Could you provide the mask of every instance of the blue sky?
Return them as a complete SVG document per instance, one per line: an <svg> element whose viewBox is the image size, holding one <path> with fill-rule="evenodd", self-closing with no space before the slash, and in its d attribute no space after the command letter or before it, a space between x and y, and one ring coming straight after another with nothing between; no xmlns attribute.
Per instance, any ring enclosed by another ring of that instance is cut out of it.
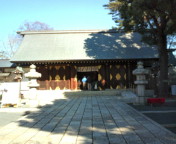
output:
<svg viewBox="0 0 176 144"><path fill-rule="evenodd" d="M57 30L67 30L90 29L108 29L115 25L114 21L112 20L112 16L108 14L110 10L104 9L103 5L108 3L108 0L0 0L0 15L1 19L0 28L0 41L4 41L7 37L8 35L13 34L17 31L20 25L22 25L25 20L30 21L40 21L45 23Z"/></svg>

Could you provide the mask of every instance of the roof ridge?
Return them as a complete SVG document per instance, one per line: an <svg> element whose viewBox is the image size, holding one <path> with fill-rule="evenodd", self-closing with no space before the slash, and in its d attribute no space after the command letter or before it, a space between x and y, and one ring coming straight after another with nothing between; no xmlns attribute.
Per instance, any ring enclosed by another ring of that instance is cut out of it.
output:
<svg viewBox="0 0 176 144"><path fill-rule="evenodd" d="M101 33L117 32L117 30L113 29L89 29L87 30L50 30L36 31L18 31L17 33L22 35L29 34L57 34L72 33L99 33L103 32Z"/></svg>

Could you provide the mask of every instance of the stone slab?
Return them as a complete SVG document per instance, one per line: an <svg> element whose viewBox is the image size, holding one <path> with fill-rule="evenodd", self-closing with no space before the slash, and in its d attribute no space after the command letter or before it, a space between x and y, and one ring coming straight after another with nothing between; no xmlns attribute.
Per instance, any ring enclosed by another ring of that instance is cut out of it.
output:
<svg viewBox="0 0 176 144"><path fill-rule="evenodd" d="M145 116L128 105L118 100L117 96L75 96L73 97L69 97L63 101L63 99L53 101L53 104L49 104L39 108L37 111L32 111L28 114L15 121L8 124L0 128L1 133L0 138L2 143L8 143L13 144L17 143L21 144L26 143L28 144L33 143L37 143L68 144L72 143L76 144L108 144L106 143L114 144L118 143L123 144L151 144L155 143L160 144L172 144L176 143L176 135L169 131L163 127Z"/></svg>

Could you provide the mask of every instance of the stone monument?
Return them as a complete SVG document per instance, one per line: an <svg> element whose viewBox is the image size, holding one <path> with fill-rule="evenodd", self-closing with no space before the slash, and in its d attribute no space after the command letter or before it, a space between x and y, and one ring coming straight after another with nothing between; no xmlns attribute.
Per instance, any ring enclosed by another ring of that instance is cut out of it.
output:
<svg viewBox="0 0 176 144"><path fill-rule="evenodd" d="M38 107L38 102L37 93L37 89L39 86L39 84L37 82L37 78L40 78L41 76L41 74L37 72L36 71L36 67L33 63L31 66L30 64L30 70L29 72L25 74L25 77L29 79L28 88L29 86L29 103L28 103L30 107Z"/></svg>
<svg viewBox="0 0 176 144"><path fill-rule="evenodd" d="M1 88L0 88L2 92L2 96L1 107L12 107L10 106L16 107L20 106L21 102L21 81L23 77L23 74L24 72L22 68L17 66L15 70L11 72L16 76L14 78L15 82L5 82L1 84Z"/></svg>
<svg viewBox="0 0 176 144"><path fill-rule="evenodd" d="M148 82L146 79L146 75L150 73L149 72L147 69L144 69L143 64L143 62L139 61L137 64L137 69L133 70L133 75L136 75L136 81L134 82L137 86L136 89L136 93L138 97L137 96L137 100L136 103L139 104L145 104L145 85L149 83Z"/></svg>

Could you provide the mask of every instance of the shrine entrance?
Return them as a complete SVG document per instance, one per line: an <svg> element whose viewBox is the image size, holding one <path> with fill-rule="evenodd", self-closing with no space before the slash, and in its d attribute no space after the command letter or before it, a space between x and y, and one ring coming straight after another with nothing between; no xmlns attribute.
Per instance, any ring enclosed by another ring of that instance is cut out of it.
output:
<svg viewBox="0 0 176 144"><path fill-rule="evenodd" d="M93 71L89 72L77 72L78 87L78 89L85 90L93 90L97 89L96 86L97 88L98 76L98 72L96 71ZM86 82L85 87L83 87L83 82L82 81L83 77L86 77L87 81Z"/></svg>

